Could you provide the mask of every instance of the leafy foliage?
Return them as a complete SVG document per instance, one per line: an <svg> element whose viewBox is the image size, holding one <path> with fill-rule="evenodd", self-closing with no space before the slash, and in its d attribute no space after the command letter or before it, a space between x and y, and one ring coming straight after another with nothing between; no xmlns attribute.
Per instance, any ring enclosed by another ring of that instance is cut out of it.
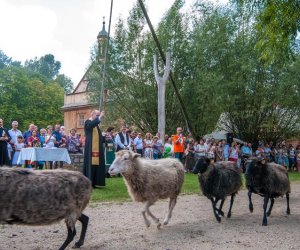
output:
<svg viewBox="0 0 300 250"><path fill-rule="evenodd" d="M54 56L51 54L46 54L46 55L39 58L40 59L36 58L32 59L25 62L25 67L29 74L30 73L33 78L37 78L44 82L45 83L50 83L55 82L62 86L65 92L66 93L70 93L73 89L73 83L70 78L63 74L59 74L60 68L61 68L61 64L60 62L55 60Z"/></svg>
<svg viewBox="0 0 300 250"><path fill-rule="evenodd" d="M19 122L19 128L23 131L27 129L29 124L32 123L37 124L39 128L44 127L50 124L63 123L63 115L60 109L63 105L64 95L64 88L55 81L48 82L45 77L37 73L32 74L27 67L23 67L19 64L14 62L4 54L0 58L4 58L6 62L0 71L0 104L1 108L0 113L0 117L4 119L6 127L10 127L11 121L16 120Z"/></svg>
<svg viewBox="0 0 300 250"><path fill-rule="evenodd" d="M8 66L13 66L20 67L21 65L22 64L18 61L13 61L12 58L8 57L1 49L0 52L0 69L2 69Z"/></svg>
<svg viewBox="0 0 300 250"><path fill-rule="evenodd" d="M57 75L54 81L55 82L59 84L64 90L65 93L68 94L72 92L73 88L73 83L71 79L72 78L70 78L63 74L58 74L60 75Z"/></svg>
<svg viewBox="0 0 300 250"><path fill-rule="evenodd" d="M172 53L171 58L174 78L191 120L195 136L200 136L218 128L232 132L243 140L256 141L263 139L276 141L299 133L299 123L300 111L299 94L300 82L298 78L299 74L299 55L295 49L292 57L275 54L276 60L267 67L261 60L261 53L254 49L261 39L260 34L257 30L259 12L249 12L248 7L233 4L226 6L218 6L200 0L196 1L189 12L183 13L184 1L176 0L164 16L158 26L156 32L164 52L170 47ZM107 107L109 115L108 119L111 123L123 117L128 125L134 125L140 130L147 132L155 132L157 127L157 88L152 67L152 57L157 51L151 35L145 26L145 22L137 3L131 11L127 21L120 19L116 26L115 36L112 40L110 51L110 60L105 85L110 90L109 101ZM166 92L166 133L173 133L176 127L186 125L172 87L168 82ZM102 70L95 61L95 48L92 52L92 65L89 74L91 96L92 100L98 100L100 72ZM163 69L163 65L160 60L159 68Z"/></svg>
<svg viewBox="0 0 300 250"><path fill-rule="evenodd" d="M260 57L268 65L276 61L281 61L281 59L292 55L292 50L297 34L300 30L300 4L299 0L291 0L287 1L277 0L234 0L239 6L247 11L252 11L255 15L257 21L255 25L258 32L258 39L256 45L260 52L261 52Z"/></svg>
<svg viewBox="0 0 300 250"><path fill-rule="evenodd" d="M61 67L61 63L60 62L55 60L54 56L52 54L48 54L46 55L39 58L40 59L35 58L25 62L25 66L28 70L28 71L33 73L37 73L46 77L48 81L49 80L52 80L58 73Z"/></svg>

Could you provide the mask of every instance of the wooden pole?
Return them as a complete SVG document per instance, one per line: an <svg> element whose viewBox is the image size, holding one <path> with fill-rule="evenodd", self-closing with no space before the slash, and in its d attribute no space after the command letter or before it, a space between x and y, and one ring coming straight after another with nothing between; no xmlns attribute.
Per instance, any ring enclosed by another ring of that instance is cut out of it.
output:
<svg viewBox="0 0 300 250"><path fill-rule="evenodd" d="M166 60L166 64L164 68L164 72L163 77L159 76L157 60L157 56L155 54L153 57L153 67L156 81L158 85L158 131L163 144L164 144L165 132L166 121L165 108L165 95L166 85L170 72L170 61L171 53L169 48L167 51Z"/></svg>
<svg viewBox="0 0 300 250"><path fill-rule="evenodd" d="M104 89L104 91L102 103L102 110L105 111L106 109L106 105L108 93L108 89Z"/></svg>
<svg viewBox="0 0 300 250"><path fill-rule="evenodd" d="M101 84L100 93L99 108L100 112L102 109L102 105L103 103L102 98L103 100L104 86L105 78L106 74L107 64L108 53L110 37L111 19L112 18L113 0L111 0L110 13L109 23L108 32L107 42L106 45L104 57L104 64L102 74Z"/></svg>

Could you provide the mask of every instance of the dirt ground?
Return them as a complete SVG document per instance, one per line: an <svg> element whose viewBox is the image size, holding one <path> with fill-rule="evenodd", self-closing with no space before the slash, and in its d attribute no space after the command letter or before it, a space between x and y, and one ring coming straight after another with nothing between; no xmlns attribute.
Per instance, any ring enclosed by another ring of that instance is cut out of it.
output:
<svg viewBox="0 0 300 250"><path fill-rule="evenodd" d="M277 249L300 249L300 183L292 184L292 192L290 200L291 215L287 216L285 212L286 208L285 198L278 198L275 202L272 214L268 221L268 227L261 226L262 218L262 198L253 194L254 214L249 213L247 194L245 190L241 191L236 198L231 219L223 218L221 223L216 222L212 210L210 201L205 197L197 195L184 195L180 196L169 225L165 226L158 230L154 224L146 228L141 214L142 204L132 202L91 204L85 212L90 218L90 222L85 243L81 249L91 250L124 249L132 250L151 249L171 250L180 249ZM63 222L49 226L31 227L27 226L0 226L0 250L18 249L27 250L58 249L66 237L66 229ZM162 220L167 210L168 205L167 201L159 201L150 210ZM76 239L78 239L80 230L80 223L76 223L77 232ZM228 200L224 205L224 213L228 208ZM74 244L75 240L70 247Z"/></svg>

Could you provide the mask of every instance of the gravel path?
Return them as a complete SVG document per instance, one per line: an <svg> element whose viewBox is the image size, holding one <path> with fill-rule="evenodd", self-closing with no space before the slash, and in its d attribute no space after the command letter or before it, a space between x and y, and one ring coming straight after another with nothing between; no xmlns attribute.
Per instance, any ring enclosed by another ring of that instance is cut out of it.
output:
<svg viewBox="0 0 300 250"><path fill-rule="evenodd" d="M293 183L290 201L291 215L285 215L286 205L285 198L278 198L275 202L272 214L268 221L268 227L262 227L262 198L253 194L254 211L252 215L249 211L247 193L244 189L237 195L231 219L223 218L221 223L217 223L213 215L210 201L206 197L195 195L184 195L180 196L169 225L157 230L154 224L146 228L141 214L142 204L130 202L118 203L106 203L92 204L87 208L85 213L90 217L90 221L85 244L81 249L90 250L102 249L100 250L125 249L131 250L154 249L168 250L197 249L279 249L300 249L300 183ZM0 250L18 249L27 250L58 249L66 237L66 229L63 222L49 226L32 227L26 226L0 226ZM159 201L150 210L162 220L167 210L168 205L167 201ZM77 240L80 230L80 224L77 222ZM224 205L224 212L228 210L228 200Z"/></svg>

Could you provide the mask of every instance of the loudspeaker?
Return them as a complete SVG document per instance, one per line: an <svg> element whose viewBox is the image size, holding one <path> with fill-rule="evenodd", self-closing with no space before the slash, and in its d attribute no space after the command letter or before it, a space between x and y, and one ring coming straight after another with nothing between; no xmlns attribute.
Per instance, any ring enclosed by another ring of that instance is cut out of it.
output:
<svg viewBox="0 0 300 250"><path fill-rule="evenodd" d="M227 143L230 145L233 143L233 134L231 133L227 133L226 136Z"/></svg>

